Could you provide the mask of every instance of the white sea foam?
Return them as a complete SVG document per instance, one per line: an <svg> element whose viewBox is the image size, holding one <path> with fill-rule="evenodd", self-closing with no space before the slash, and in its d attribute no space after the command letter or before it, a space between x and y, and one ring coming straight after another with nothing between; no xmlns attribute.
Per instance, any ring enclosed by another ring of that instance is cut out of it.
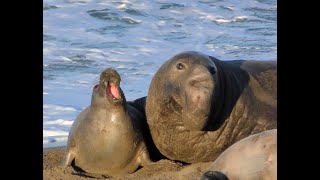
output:
<svg viewBox="0 0 320 180"><path fill-rule="evenodd" d="M68 126L72 125L73 121L61 119L56 119L58 120L49 121L42 123L45 125L67 125Z"/></svg>
<svg viewBox="0 0 320 180"><path fill-rule="evenodd" d="M232 6L227 6L229 7L225 7L230 10L234 10L236 9Z"/></svg>
<svg viewBox="0 0 320 180"><path fill-rule="evenodd" d="M43 144L48 144L50 141L48 139L44 139L43 142Z"/></svg>
<svg viewBox="0 0 320 180"><path fill-rule="evenodd" d="M61 56L60 59L64 61L72 61L72 59L65 57Z"/></svg>
<svg viewBox="0 0 320 180"><path fill-rule="evenodd" d="M111 50L110 52L116 54L121 55L125 55L125 53L120 51Z"/></svg>
<svg viewBox="0 0 320 180"><path fill-rule="evenodd" d="M43 130L43 135L44 137L55 136L61 136L62 135L67 136L68 134L68 132L59 130L54 130L56 131L50 130Z"/></svg>
<svg viewBox="0 0 320 180"><path fill-rule="evenodd" d="M125 3L122 4L117 7L119 9L123 9L127 8L127 4L123 4Z"/></svg>
<svg viewBox="0 0 320 180"><path fill-rule="evenodd" d="M129 67L125 65L124 65L120 65L115 68L120 69L125 69Z"/></svg>
<svg viewBox="0 0 320 180"><path fill-rule="evenodd" d="M237 16L235 17L234 18L234 19L239 20L247 20L249 18L246 16Z"/></svg>
<svg viewBox="0 0 320 180"><path fill-rule="evenodd" d="M75 111L77 110L71 107L66 107L54 105L50 105L46 104L44 106L43 104L43 109L49 109L55 111Z"/></svg>
<svg viewBox="0 0 320 180"><path fill-rule="evenodd" d="M77 80L76 82L80 83L81 84L90 84L90 82L89 81Z"/></svg>

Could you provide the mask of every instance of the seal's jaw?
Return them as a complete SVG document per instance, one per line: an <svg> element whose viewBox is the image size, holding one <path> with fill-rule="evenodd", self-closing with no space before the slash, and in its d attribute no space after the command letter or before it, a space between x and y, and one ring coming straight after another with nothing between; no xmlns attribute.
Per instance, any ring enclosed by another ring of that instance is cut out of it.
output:
<svg viewBox="0 0 320 180"><path fill-rule="evenodd" d="M107 81L106 83L105 81L106 93L107 99L114 104L120 103L124 100L123 99L120 89L119 82L117 82Z"/></svg>

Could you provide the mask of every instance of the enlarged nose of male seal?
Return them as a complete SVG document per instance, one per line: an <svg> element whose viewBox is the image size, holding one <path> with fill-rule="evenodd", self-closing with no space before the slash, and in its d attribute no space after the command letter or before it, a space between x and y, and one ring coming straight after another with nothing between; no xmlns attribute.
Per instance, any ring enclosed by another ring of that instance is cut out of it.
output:
<svg viewBox="0 0 320 180"><path fill-rule="evenodd" d="M206 94L211 92L214 86L214 83L213 74L216 73L216 69L213 67L198 66L193 69L192 74L189 79L188 82L192 89L195 89L191 91L195 91L194 94L195 96L200 93L200 94L204 93Z"/></svg>
<svg viewBox="0 0 320 180"><path fill-rule="evenodd" d="M210 113L211 105L211 101L214 88L214 81L213 76L205 66L199 66L194 68L187 82L188 84L186 89L185 87L185 92L186 96L184 104L183 122L185 127L190 130L202 130L206 123Z"/></svg>
<svg viewBox="0 0 320 180"><path fill-rule="evenodd" d="M193 80L193 79L199 81L199 82L202 81L200 82L207 81L211 81L213 77L216 73L217 72L216 67L208 66L199 65L199 66L194 67L191 73L192 74L190 79Z"/></svg>

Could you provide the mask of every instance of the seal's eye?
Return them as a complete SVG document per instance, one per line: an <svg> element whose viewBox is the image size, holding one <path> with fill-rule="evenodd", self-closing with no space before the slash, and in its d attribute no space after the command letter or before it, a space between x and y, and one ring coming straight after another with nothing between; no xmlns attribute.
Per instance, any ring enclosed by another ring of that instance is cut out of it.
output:
<svg viewBox="0 0 320 180"><path fill-rule="evenodd" d="M180 70L184 69L185 68L184 64L180 63L178 63L177 65L176 63L176 68Z"/></svg>
<svg viewBox="0 0 320 180"><path fill-rule="evenodd" d="M98 85L96 85L95 84L94 89L97 89L98 87Z"/></svg>

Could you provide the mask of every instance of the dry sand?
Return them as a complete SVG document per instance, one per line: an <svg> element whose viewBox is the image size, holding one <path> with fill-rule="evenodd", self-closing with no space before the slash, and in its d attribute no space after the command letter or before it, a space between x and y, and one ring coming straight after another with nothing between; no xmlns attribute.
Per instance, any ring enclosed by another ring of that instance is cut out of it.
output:
<svg viewBox="0 0 320 180"><path fill-rule="evenodd" d="M177 162L173 162L165 159L160 160L161 163L140 168L134 173L119 177L114 177L114 178L101 175L96 175L88 174L83 172L77 171L72 167L62 167L61 164L65 151L65 147L58 147L54 148L48 148L43 150L43 177L45 180L54 179L68 179L72 180L77 179L83 180L84 179L130 179L141 179L162 180L175 179L180 180L184 179L189 180L199 180L203 172L210 166L211 162L203 163L199 163L183 165L183 164Z"/></svg>

